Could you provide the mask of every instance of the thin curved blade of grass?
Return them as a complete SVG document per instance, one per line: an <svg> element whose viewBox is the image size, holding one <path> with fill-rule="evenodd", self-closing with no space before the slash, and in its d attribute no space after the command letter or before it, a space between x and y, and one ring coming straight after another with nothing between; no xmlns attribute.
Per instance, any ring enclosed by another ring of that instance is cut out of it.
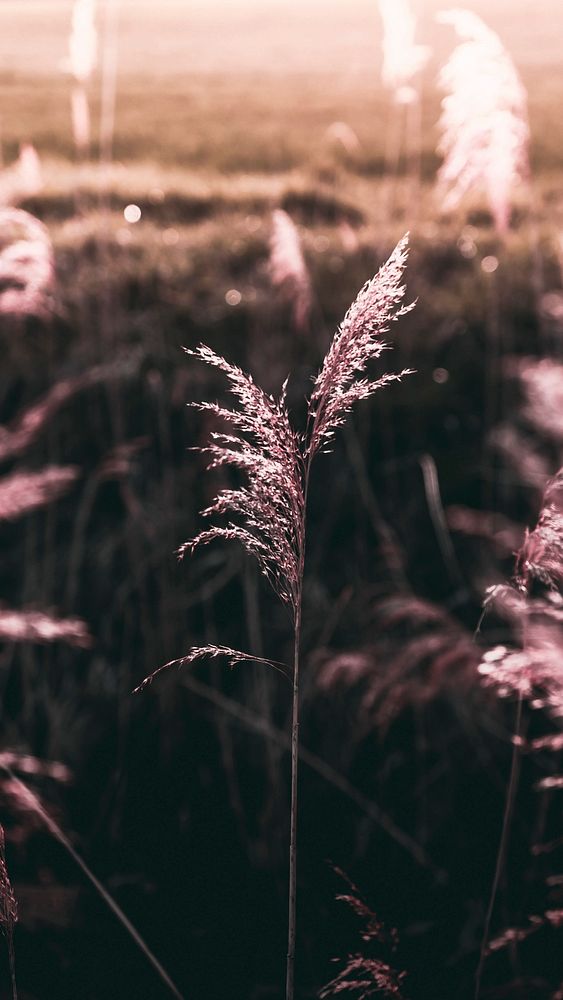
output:
<svg viewBox="0 0 563 1000"><path fill-rule="evenodd" d="M358 789L344 776L312 751L300 744L299 757L304 763L349 799L391 838L398 844L421 866L431 871L437 882L444 883L447 879L447 874L430 858L426 852L411 836L396 825L393 819ZM182 682L185 687L230 715L249 730L270 740L289 752L291 748L291 737L243 705L195 678L190 673L183 677Z"/></svg>
<svg viewBox="0 0 563 1000"><path fill-rule="evenodd" d="M135 927L108 891L98 879L75 849L67 836L47 812L38 798L28 786L20 780L9 765L2 761L0 765L5 772L18 787L21 793L26 799L29 805L41 819L51 834L66 850L101 897L123 926L153 967L162 981L178 1000L184 1000L183 996Z"/></svg>
<svg viewBox="0 0 563 1000"><path fill-rule="evenodd" d="M137 693L149 686L157 675L171 667L176 666L180 667L188 665L199 659L225 657L231 668L242 662L251 662L260 663L271 667L280 673L290 682L291 674L288 666L280 662L235 650L225 646L217 645L207 645L200 647L195 647L184 657L172 660L158 668L144 679L132 692Z"/></svg>

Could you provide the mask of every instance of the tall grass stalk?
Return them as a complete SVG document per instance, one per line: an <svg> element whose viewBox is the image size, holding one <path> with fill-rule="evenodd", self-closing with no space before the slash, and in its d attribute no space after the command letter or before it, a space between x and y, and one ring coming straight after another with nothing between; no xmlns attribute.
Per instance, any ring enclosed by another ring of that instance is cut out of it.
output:
<svg viewBox="0 0 563 1000"><path fill-rule="evenodd" d="M405 291L402 279L407 257L407 237L403 238L372 280L367 282L348 311L329 348L308 401L305 434L296 433L290 421L286 400L287 380L278 399L265 393L249 376L204 345L187 352L225 374L239 403L239 409L231 410L210 402L192 404L223 422L233 433L213 432L210 444L201 450L209 456L209 469L231 466L246 475L247 485L236 489L223 489L203 515L234 515L234 520L208 528L180 548L180 555L217 540L238 541L255 559L281 601L290 609L293 627L293 665L288 666L221 646L194 647L179 663L190 663L204 656L226 656L231 665L246 660L272 665L290 679L292 685L291 730L291 780L288 931L286 975L286 1000L294 999L295 978L300 670L308 491L312 460L330 445L338 428L344 425L353 405L407 372L368 377L367 364L379 358L386 347L383 338L392 323L411 308L402 304Z"/></svg>

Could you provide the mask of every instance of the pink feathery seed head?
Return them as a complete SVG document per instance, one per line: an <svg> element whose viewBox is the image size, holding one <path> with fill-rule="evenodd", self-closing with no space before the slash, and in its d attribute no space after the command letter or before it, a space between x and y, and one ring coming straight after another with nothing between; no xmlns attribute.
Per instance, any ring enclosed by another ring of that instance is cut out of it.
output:
<svg viewBox="0 0 563 1000"><path fill-rule="evenodd" d="M29 609L16 610L0 607L0 641L21 642L29 642L42 644L57 641L61 641L78 648L90 648L92 644L92 639L85 622L77 618L58 618L48 613Z"/></svg>
<svg viewBox="0 0 563 1000"><path fill-rule="evenodd" d="M402 972L398 973L388 964L378 959L367 958L359 954L348 956L344 969L318 993L320 1000L327 1000L332 997L346 993L361 1000L370 1000L370 998L385 997L389 1000L402 1000L403 996L402 989L406 974Z"/></svg>
<svg viewBox="0 0 563 1000"><path fill-rule="evenodd" d="M436 15L439 22L453 26L461 40L442 69L439 78L439 85L445 92L439 124L442 135L438 148L444 159L437 176L445 209L456 207L467 192L477 189L485 191L498 232L506 232L510 218L510 198L515 185L529 176L528 154L529 134L526 92L510 57L497 35L474 13L459 8Z"/></svg>
<svg viewBox="0 0 563 1000"><path fill-rule="evenodd" d="M311 456L324 447L332 440L336 428L343 425L355 402L368 397L379 388L412 372L405 370L398 374L385 374L374 380L363 377L369 362L378 358L387 346L382 338L389 332L391 323L407 313L415 304L402 305L406 289L402 281L408 253L408 236L404 236L375 276L366 283L349 309L333 340L320 371L315 380L310 405L312 423L308 451Z"/></svg>
<svg viewBox="0 0 563 1000"><path fill-rule="evenodd" d="M38 219L21 209L3 208L0 212L0 231L4 234L0 251L0 314L33 315L49 315L55 278L53 248L47 229Z"/></svg>
<svg viewBox="0 0 563 1000"><path fill-rule="evenodd" d="M96 5L95 0L75 0L72 13L72 20L69 41L69 60L71 72L77 81L84 82L89 79L95 67L97 59L97 34L95 24L95 15Z"/></svg>
<svg viewBox="0 0 563 1000"><path fill-rule="evenodd" d="M204 531L180 549L180 556L197 546L219 539L239 541L248 552L256 558L262 571L282 600L295 607L300 575L304 502L301 457L298 438L290 424L285 401L285 386L278 400L268 395L253 382L252 378L204 345L188 353L223 372L229 381L231 393L237 398L240 409L232 410L205 402L195 404L198 409L210 412L234 430L234 434L214 433L210 445L200 450L209 456L209 468L231 466L245 473L247 484L239 489L221 491L211 506L204 511L205 516L217 515L234 515L237 520Z"/></svg>
<svg viewBox="0 0 563 1000"><path fill-rule="evenodd" d="M30 472L22 471L13 473L0 479L0 520L14 520L33 510L43 507L61 497L76 480L79 470L75 467L50 466L38 472Z"/></svg>
<svg viewBox="0 0 563 1000"><path fill-rule="evenodd" d="M16 162L0 173L0 205L14 205L26 198L37 194L43 186L43 181L40 160L34 146L28 143L20 145L20 153Z"/></svg>
<svg viewBox="0 0 563 1000"><path fill-rule="evenodd" d="M25 197L38 193L41 189L43 185L43 178L40 159L35 147L29 143L25 143L20 146L19 156L16 166L19 174L21 189Z"/></svg>
<svg viewBox="0 0 563 1000"><path fill-rule="evenodd" d="M379 0L379 9L383 25L383 54L382 77L384 85L394 92L395 100L399 103L409 104L416 100L417 93L412 84L415 77L425 67L430 55L428 47L415 44L416 19L408 0Z"/></svg>
<svg viewBox="0 0 563 1000"><path fill-rule="evenodd" d="M517 557L515 579L515 586L497 586L490 588L484 606L493 606L496 612L509 621L515 631L519 645L512 647L498 646L484 653L479 670L485 684L494 687L500 696L519 695L529 700L533 707L543 707L556 718L563 718L563 675L561 669L563 650L562 630L563 618L563 597L560 592L563 581L563 469L546 486L537 525L531 533L527 533ZM529 597L533 580L540 581L548 590L543 598Z"/></svg>
<svg viewBox="0 0 563 1000"><path fill-rule="evenodd" d="M536 441L530 436L525 434L509 423L496 426L489 436L489 442L517 472L519 481L536 489L542 488L550 472L548 463L544 455L539 451Z"/></svg>
<svg viewBox="0 0 563 1000"><path fill-rule="evenodd" d="M523 592L527 592L533 579L539 580L546 586L555 591L563 585L563 468L548 483L545 489L537 525L532 532L527 532L522 546L517 556L516 579L517 585Z"/></svg>
<svg viewBox="0 0 563 1000"><path fill-rule="evenodd" d="M352 156L359 152L361 148L361 144L356 133L348 123L340 121L334 121L327 129L325 135L328 140L335 143L339 143L350 156Z"/></svg>
<svg viewBox="0 0 563 1000"><path fill-rule="evenodd" d="M290 672L287 665L279 662L236 650L222 645L209 644L201 647L193 647L187 655L178 659L166 663L148 676L134 689L133 693L138 693L146 689L158 674L175 666L179 668L193 663L201 659L210 659L225 658L228 664L232 668L243 662L257 663L270 666L282 674L289 680Z"/></svg>
<svg viewBox="0 0 563 1000"><path fill-rule="evenodd" d="M484 684L493 687L500 697L519 695L530 701L532 707L546 709L555 719L563 718L563 678L561 672L562 645L560 619L545 618L528 627L521 648L510 648L506 646L498 646L485 652L478 668Z"/></svg>
<svg viewBox="0 0 563 1000"><path fill-rule="evenodd" d="M276 209L272 215L272 230L270 241L269 273L272 283L292 305L294 326L299 330L305 330L308 325L312 302L311 281L303 254L300 237L296 227L289 215L281 209Z"/></svg>
<svg viewBox="0 0 563 1000"><path fill-rule="evenodd" d="M5 848L5 838L4 829L0 823L0 927L10 942L13 931L13 927L17 920L18 916L17 905L6 865Z"/></svg>
<svg viewBox="0 0 563 1000"><path fill-rule="evenodd" d="M530 424L557 443L563 442L563 365L550 359L523 358L518 360L512 368L517 375L524 391L525 403L523 414Z"/></svg>

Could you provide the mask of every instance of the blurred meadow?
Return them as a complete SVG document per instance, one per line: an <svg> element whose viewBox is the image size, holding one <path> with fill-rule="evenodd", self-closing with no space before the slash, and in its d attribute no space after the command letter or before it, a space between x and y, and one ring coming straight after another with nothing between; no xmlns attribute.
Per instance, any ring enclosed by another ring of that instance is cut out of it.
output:
<svg viewBox="0 0 563 1000"><path fill-rule="evenodd" d="M563 67L563 8L558 0L467 0L509 52L526 92L530 131L528 176L510 192L510 221L504 230L478 184L453 206L438 183L441 100L437 75L459 40L451 24L435 23L439 0L413 1L417 43L429 48L413 89L402 102L382 80L382 23L376 1L100 0L94 5L96 62L80 80L68 62L73 0L0 0L0 691L0 822L7 844L0 857L1 998L15 998L9 963L12 934L19 1000L159 999L172 995L201 1000L272 1000L283 996L287 915L291 694L285 679L261 664L202 661L168 670L135 695L142 678L196 646L221 644L290 664L293 639L289 616L238 545L215 543L178 562L175 551L202 529L200 512L231 479L197 452L217 426L188 402L226 399L224 380L182 351L204 342L276 395L289 374L288 405L296 427L304 430L304 398L349 305L408 230L407 301L417 306L392 326L378 371L416 372L360 403L314 471L309 494L302 647L296 996L403 997L407 1000L556 1000L563 995L563 857L560 761L563 690L555 669L536 683L530 662L562 662L563 504L549 482L563 464ZM526 654L525 680L484 683L505 650ZM280 225L297 246L298 269L280 278L273 261ZM356 955L363 955L362 975L319 992ZM549 507L549 536L531 531ZM543 614L540 634L522 625ZM10 919L11 882L19 919ZM516 572L518 585L496 603Z"/></svg>

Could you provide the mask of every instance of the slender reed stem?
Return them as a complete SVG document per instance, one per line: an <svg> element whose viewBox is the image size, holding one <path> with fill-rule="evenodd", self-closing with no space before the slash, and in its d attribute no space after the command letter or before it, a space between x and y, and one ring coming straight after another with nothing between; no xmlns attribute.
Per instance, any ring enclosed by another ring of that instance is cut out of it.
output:
<svg viewBox="0 0 563 1000"><path fill-rule="evenodd" d="M298 783L299 741L299 674L302 612L302 601L306 531L306 511L311 455L305 465L304 477L303 506L301 528L301 541L299 557L299 576L297 596L295 606L294 631L294 648L291 749L291 794L290 819L289 884L288 941L286 979L286 1000L294 1000L295 945L296 939L296 896L297 850Z"/></svg>
<svg viewBox="0 0 563 1000"><path fill-rule="evenodd" d="M504 813L503 824L491 894L486 915L478 965L476 973L474 1000L479 1000L481 982L484 965L486 950L495 903L506 855L511 822L518 784L521 756L522 718L523 697L520 692L518 699L511 765L511 769Z"/></svg>
<svg viewBox="0 0 563 1000"><path fill-rule="evenodd" d="M301 626L301 594L296 612L295 629L293 687L292 714L291 759L291 792L290 825L289 878L288 948L287 953L286 1000L293 1000L294 994L294 978L296 927L296 913L297 821L298 765L299 743L299 665Z"/></svg>

